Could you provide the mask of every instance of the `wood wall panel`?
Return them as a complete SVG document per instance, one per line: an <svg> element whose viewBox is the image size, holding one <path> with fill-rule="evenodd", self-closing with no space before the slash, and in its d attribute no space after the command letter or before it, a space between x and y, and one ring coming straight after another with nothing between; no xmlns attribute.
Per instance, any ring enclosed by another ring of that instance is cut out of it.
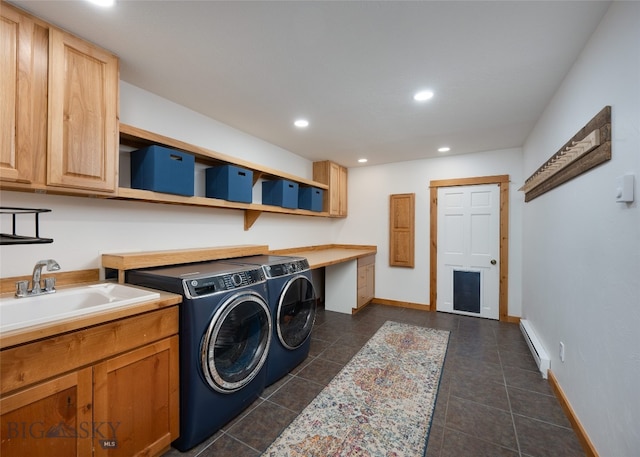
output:
<svg viewBox="0 0 640 457"><path fill-rule="evenodd" d="M390 196L390 211L389 215L390 235L390 243L389 262L390 266L406 267L413 268L415 265L415 193L407 194L395 194Z"/></svg>

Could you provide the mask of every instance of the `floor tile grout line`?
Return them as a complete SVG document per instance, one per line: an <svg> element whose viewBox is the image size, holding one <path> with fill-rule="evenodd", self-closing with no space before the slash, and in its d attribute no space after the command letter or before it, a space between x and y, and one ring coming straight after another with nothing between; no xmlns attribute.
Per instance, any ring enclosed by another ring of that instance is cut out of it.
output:
<svg viewBox="0 0 640 457"><path fill-rule="evenodd" d="M442 427L443 429L442 436L440 440L439 453L440 455L444 446L445 435L445 431L447 420L448 408L451 395L451 386L448 384L447 389L445 407L443 423ZM444 363L446 363L446 354L442 369L444 370ZM427 438L427 450L428 448L428 436ZM434 413L436 405L434 402ZM452 382L448 380L449 384ZM440 380L442 382L442 376ZM437 397L436 400L437 403Z"/></svg>
<svg viewBox="0 0 640 457"><path fill-rule="evenodd" d="M506 384L507 387L526 392L530 393L537 394L547 397L556 398L553 394L548 394L534 390L533 390L523 387L511 384Z"/></svg>
<svg viewBox="0 0 640 457"><path fill-rule="evenodd" d="M273 405L280 407L296 414L297 415L301 414L301 411L297 411L285 406L270 400L265 400L265 402L267 402ZM295 418L291 421L295 420Z"/></svg>
<svg viewBox="0 0 640 457"><path fill-rule="evenodd" d="M504 370L504 366L502 362L502 356L499 350L498 353L498 357L500 364L501 371L503 378L505 390L506 395L509 408L509 413L511 417L512 426L514 435L516 441L518 456L522 457L522 451L515 422L514 414L513 409L511 404L511 400L507 386L507 382L506 377Z"/></svg>
<svg viewBox="0 0 640 457"><path fill-rule="evenodd" d="M258 449L255 448L234 436L228 433L225 433L229 438L234 440L243 445L259 453L259 455L262 455L264 453Z"/></svg>
<svg viewBox="0 0 640 457"><path fill-rule="evenodd" d="M569 427L564 426L545 420L530 416L528 416L524 414L514 413L514 416L516 416L520 417L541 423L573 432L574 430L573 428L569 426Z"/></svg>
<svg viewBox="0 0 640 457"><path fill-rule="evenodd" d="M476 436L461 430L452 427L444 426L443 425L443 429L447 429L457 433L459 433L469 437L501 448L504 449L516 452L521 455L518 449L515 449L486 439L481 437ZM443 435L444 437L444 432Z"/></svg>
<svg viewBox="0 0 640 457"><path fill-rule="evenodd" d="M461 397L457 395L450 395L450 397L452 397L458 400L463 400L461 401L472 403L476 405L488 408L495 411L505 413L510 415L511 411L487 404L482 402L476 401L472 399Z"/></svg>
<svg viewBox="0 0 640 457"><path fill-rule="evenodd" d="M292 378L296 378L297 379L315 384L315 385L323 387L323 388L327 386L331 380L327 383L325 384L299 376L297 375L299 374L291 374ZM283 387L290 382L291 382L291 380L282 386ZM274 393L280 390L280 388L278 388ZM272 395L268 396L271 397L271 396Z"/></svg>
<svg viewBox="0 0 640 457"><path fill-rule="evenodd" d="M445 437L445 432L447 421L449 403L451 396L451 380L449 380L447 387L447 393L445 406L444 417L442 428L443 428L442 435L441 440L440 438L439 454L441 454L444 447ZM450 344L452 339L453 335L454 329L449 330L449 337L448 344ZM442 369L444 373L447 353L445 353L445 357L443 361ZM435 411L435 404L434 402L434 413ZM427 450L428 448L428 440L427 442ZM442 375L440 380L442 382ZM459 321L457 323L459 326Z"/></svg>

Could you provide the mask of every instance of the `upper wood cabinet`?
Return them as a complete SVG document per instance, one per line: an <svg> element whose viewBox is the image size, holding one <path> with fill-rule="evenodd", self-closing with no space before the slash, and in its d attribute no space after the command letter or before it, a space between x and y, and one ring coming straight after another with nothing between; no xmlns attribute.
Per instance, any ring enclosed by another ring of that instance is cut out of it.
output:
<svg viewBox="0 0 640 457"><path fill-rule="evenodd" d="M313 162L313 179L329 186L328 192L325 192L323 204L323 210L328 212L330 216L337 217L347 217L347 194L348 172L347 168L330 161Z"/></svg>
<svg viewBox="0 0 640 457"><path fill-rule="evenodd" d="M2 1L0 29L0 95L3 101L0 111L0 179L3 188L18 190L49 190L63 193L112 194L116 191L118 163L118 108L119 62L114 55L67 33Z"/></svg>
<svg viewBox="0 0 640 457"><path fill-rule="evenodd" d="M407 194L396 194L390 196L390 225L389 260L390 266L410 267L414 268L415 216L415 194L411 193Z"/></svg>
<svg viewBox="0 0 640 457"><path fill-rule="evenodd" d="M110 53L55 28L50 28L49 111L49 161L47 169L47 185L112 192L116 191L119 138L118 131L118 86L119 80L118 59Z"/></svg>
<svg viewBox="0 0 640 457"><path fill-rule="evenodd" d="M46 24L4 3L1 3L0 16L0 100L0 161L0 180L30 184L39 182L44 184L46 175L47 127L47 110L49 29Z"/></svg>

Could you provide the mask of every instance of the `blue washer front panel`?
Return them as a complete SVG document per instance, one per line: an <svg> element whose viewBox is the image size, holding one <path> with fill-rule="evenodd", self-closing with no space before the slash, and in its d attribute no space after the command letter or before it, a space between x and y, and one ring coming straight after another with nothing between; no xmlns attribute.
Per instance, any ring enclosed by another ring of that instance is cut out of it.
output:
<svg viewBox="0 0 640 457"><path fill-rule="evenodd" d="M266 384L266 361L273 332L265 278L263 272L259 269L220 262L206 262L202 263L127 272L127 282L139 285L182 294L183 299L180 310L180 436L171 444L178 450L185 452L211 436L259 397ZM255 364L255 370L251 374L242 363ZM241 340L249 344L239 344Z"/></svg>

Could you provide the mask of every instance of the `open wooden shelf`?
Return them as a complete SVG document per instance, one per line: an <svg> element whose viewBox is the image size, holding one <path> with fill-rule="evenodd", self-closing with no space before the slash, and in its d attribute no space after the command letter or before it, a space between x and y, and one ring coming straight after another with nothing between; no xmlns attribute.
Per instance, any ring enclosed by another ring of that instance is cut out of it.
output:
<svg viewBox="0 0 640 457"><path fill-rule="evenodd" d="M207 261L224 259L254 255L268 254L269 249L267 245L238 245L236 246L224 246L186 249L155 251L115 253L102 254L102 266L105 268L110 268L118 271L118 282L124 282L124 274L127 270Z"/></svg>
<svg viewBox="0 0 640 457"><path fill-rule="evenodd" d="M180 150L194 155L196 161L212 165L230 164L253 171L253 185L261 178L268 179L284 179L295 182L304 187L315 187L327 192L329 185L296 176L267 167L239 159L214 151L125 124L120 124L120 144L137 149L152 145L158 145ZM324 217L330 217L328 212L319 212L301 209L293 209L276 206L253 203L243 203L198 196L184 196L123 187L119 187L115 198L121 199L160 203L244 210L244 229L248 231L263 212L305 216Z"/></svg>

